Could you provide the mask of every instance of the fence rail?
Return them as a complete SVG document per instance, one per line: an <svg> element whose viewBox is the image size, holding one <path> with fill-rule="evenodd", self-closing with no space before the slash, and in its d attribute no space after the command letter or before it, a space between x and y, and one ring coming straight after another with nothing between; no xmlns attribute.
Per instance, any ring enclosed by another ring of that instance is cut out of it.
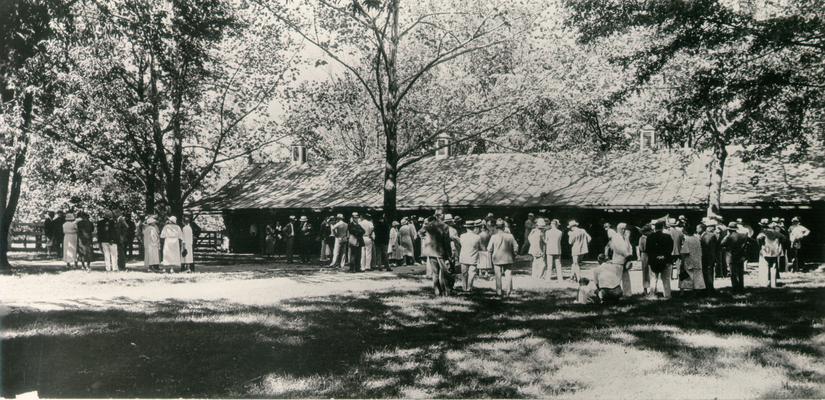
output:
<svg viewBox="0 0 825 400"><path fill-rule="evenodd" d="M9 245L11 250L22 251L45 251L48 241L41 224L25 223L21 223L12 225ZM223 234L219 231L215 231L203 230L195 241L195 250L199 252L216 252L220 250ZM132 249L136 251L140 251L142 246L142 235L136 235L131 245ZM97 238L95 234L93 237L93 244L94 248L98 248Z"/></svg>

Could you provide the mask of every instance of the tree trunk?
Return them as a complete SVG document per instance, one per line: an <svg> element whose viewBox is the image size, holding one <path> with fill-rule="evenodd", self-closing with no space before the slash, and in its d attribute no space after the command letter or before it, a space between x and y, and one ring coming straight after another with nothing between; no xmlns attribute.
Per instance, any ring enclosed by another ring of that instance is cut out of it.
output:
<svg viewBox="0 0 825 400"><path fill-rule="evenodd" d="M725 163L728 155L724 140L719 132L714 133L716 138L712 154L712 160L709 167L711 168L710 184L708 196L708 204L707 215L710 216L719 214L721 210L721 198L723 178Z"/></svg>
<svg viewBox="0 0 825 400"><path fill-rule="evenodd" d="M26 93L24 98L22 114L23 122L21 138L22 145L18 150L14 160L13 168L11 171L5 170L0 178L0 182L3 186L2 192L3 196L3 202L0 206L0 237L0 273L9 273L11 268L8 258L8 251L11 243L10 239L11 227L18 203L22 186L23 174L23 167L25 163L28 141L28 137L31 125L32 116L33 96L31 93ZM9 180L9 175L11 175L11 189L8 188ZM6 199L6 193L8 193L8 198Z"/></svg>
<svg viewBox="0 0 825 400"><path fill-rule="evenodd" d="M156 184L155 167L151 167L152 171L147 175L146 180L146 186L144 195L145 197L145 212L147 215L155 213L155 202Z"/></svg>
<svg viewBox="0 0 825 400"><path fill-rule="evenodd" d="M397 208L397 175L398 171L397 166L398 162L397 147L397 137L396 126L391 129L386 131L387 143L385 157L385 164L383 194L383 209L384 221L390 223L395 220Z"/></svg>
<svg viewBox="0 0 825 400"><path fill-rule="evenodd" d="M384 220L388 223L394 221L397 209L398 150L397 132L398 126L399 85L396 64L399 35L398 34L398 24L399 0L391 0L389 7L390 19L390 34L386 49L387 77L387 96L383 123L386 139L384 184L383 189L383 202Z"/></svg>

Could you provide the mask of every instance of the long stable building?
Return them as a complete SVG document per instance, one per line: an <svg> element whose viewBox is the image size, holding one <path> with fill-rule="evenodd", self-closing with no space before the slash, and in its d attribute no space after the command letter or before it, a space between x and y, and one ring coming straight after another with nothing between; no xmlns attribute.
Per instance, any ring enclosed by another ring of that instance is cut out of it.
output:
<svg viewBox="0 0 825 400"><path fill-rule="evenodd" d="M699 221L706 213L709 184L706 157L688 155L681 150L667 151L616 152L594 158L578 153L496 153L429 157L410 165L399 173L397 206L400 214L428 215L438 208L467 218L479 218L489 212L513 217L520 224L529 212L539 212L562 221L574 217L598 238L603 221L639 224L664 214L685 215L691 221ZM295 149L292 161L251 165L212 196L199 201L194 207L206 212L222 213L236 251L253 252L259 250L266 224L285 219L290 215L305 215L316 221L332 213L373 210L378 211L382 205L383 165L381 161L340 161L307 163L304 149ZM727 219L742 218L754 225L761 217L800 217L813 232L807 241L809 256L824 260L825 224L825 156L819 155L793 164L780 158L745 163L733 147L726 164L722 196L722 214Z"/></svg>

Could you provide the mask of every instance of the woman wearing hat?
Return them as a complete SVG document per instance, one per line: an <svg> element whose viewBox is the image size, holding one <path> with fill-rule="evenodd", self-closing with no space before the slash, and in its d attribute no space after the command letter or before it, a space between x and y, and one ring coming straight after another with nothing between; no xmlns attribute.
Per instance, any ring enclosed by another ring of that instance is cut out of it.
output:
<svg viewBox="0 0 825 400"><path fill-rule="evenodd" d="M413 265L414 249L414 239L417 235L415 228L411 223L408 218L405 217L401 219L400 226L398 230L400 242L404 260L406 265Z"/></svg>
<svg viewBox="0 0 825 400"><path fill-rule="evenodd" d="M489 252L486 250L495 227L495 221L485 220L478 220L477 223L480 229L479 237L480 245L478 265L477 269L480 277L485 279L489 279L489 273L494 270L491 256Z"/></svg>
<svg viewBox="0 0 825 400"><path fill-rule="evenodd" d="M78 218L76 221L78 242L78 259L82 268L90 272L90 265L93 259L93 242L94 224L90 221L87 213L83 212L78 212Z"/></svg>
<svg viewBox="0 0 825 400"><path fill-rule="evenodd" d="M158 272L160 263L160 235L158 226L158 222L155 216L149 215L142 228L144 251L144 264L147 269Z"/></svg>
<svg viewBox="0 0 825 400"><path fill-rule="evenodd" d="M400 239L399 233L400 223L397 221L393 221L392 224L389 235L388 250L388 258L392 266L396 266L400 265L404 255Z"/></svg>
<svg viewBox="0 0 825 400"><path fill-rule="evenodd" d="M533 257L532 264L532 277L537 279L544 278L547 268L545 256L545 243L543 239L545 231L547 227L546 221L542 218L539 218L531 223L532 229L526 235L529 246L529 254Z"/></svg>
<svg viewBox="0 0 825 400"><path fill-rule="evenodd" d="M67 264L67 269L71 269L74 263L74 268L78 268L77 247L78 239L77 230L77 226L75 222L75 217L73 213L67 213L65 217L65 221L62 226L63 238L63 261Z"/></svg>
<svg viewBox="0 0 825 400"><path fill-rule="evenodd" d="M173 272L175 267L181 268L182 263L182 259L181 255L187 253L184 242L183 233L181 229L177 224L176 216L170 216L167 223L162 230L160 237L164 240L162 264L166 267L169 267L168 272Z"/></svg>

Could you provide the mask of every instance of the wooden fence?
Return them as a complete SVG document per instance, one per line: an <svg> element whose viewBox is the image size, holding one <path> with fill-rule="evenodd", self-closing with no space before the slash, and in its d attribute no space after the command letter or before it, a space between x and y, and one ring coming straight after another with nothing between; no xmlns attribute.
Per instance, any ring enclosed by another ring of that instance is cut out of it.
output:
<svg viewBox="0 0 825 400"><path fill-rule="evenodd" d="M10 249L16 251L45 251L48 241L44 234L42 224L21 223L12 225L10 245ZM222 233L219 231L209 231L203 230L195 241L195 250L198 252L216 252L220 250L222 239ZM136 236L131 246L133 250L138 252L141 251L141 245L142 237ZM98 247L96 234L93 238L93 246L96 250Z"/></svg>

